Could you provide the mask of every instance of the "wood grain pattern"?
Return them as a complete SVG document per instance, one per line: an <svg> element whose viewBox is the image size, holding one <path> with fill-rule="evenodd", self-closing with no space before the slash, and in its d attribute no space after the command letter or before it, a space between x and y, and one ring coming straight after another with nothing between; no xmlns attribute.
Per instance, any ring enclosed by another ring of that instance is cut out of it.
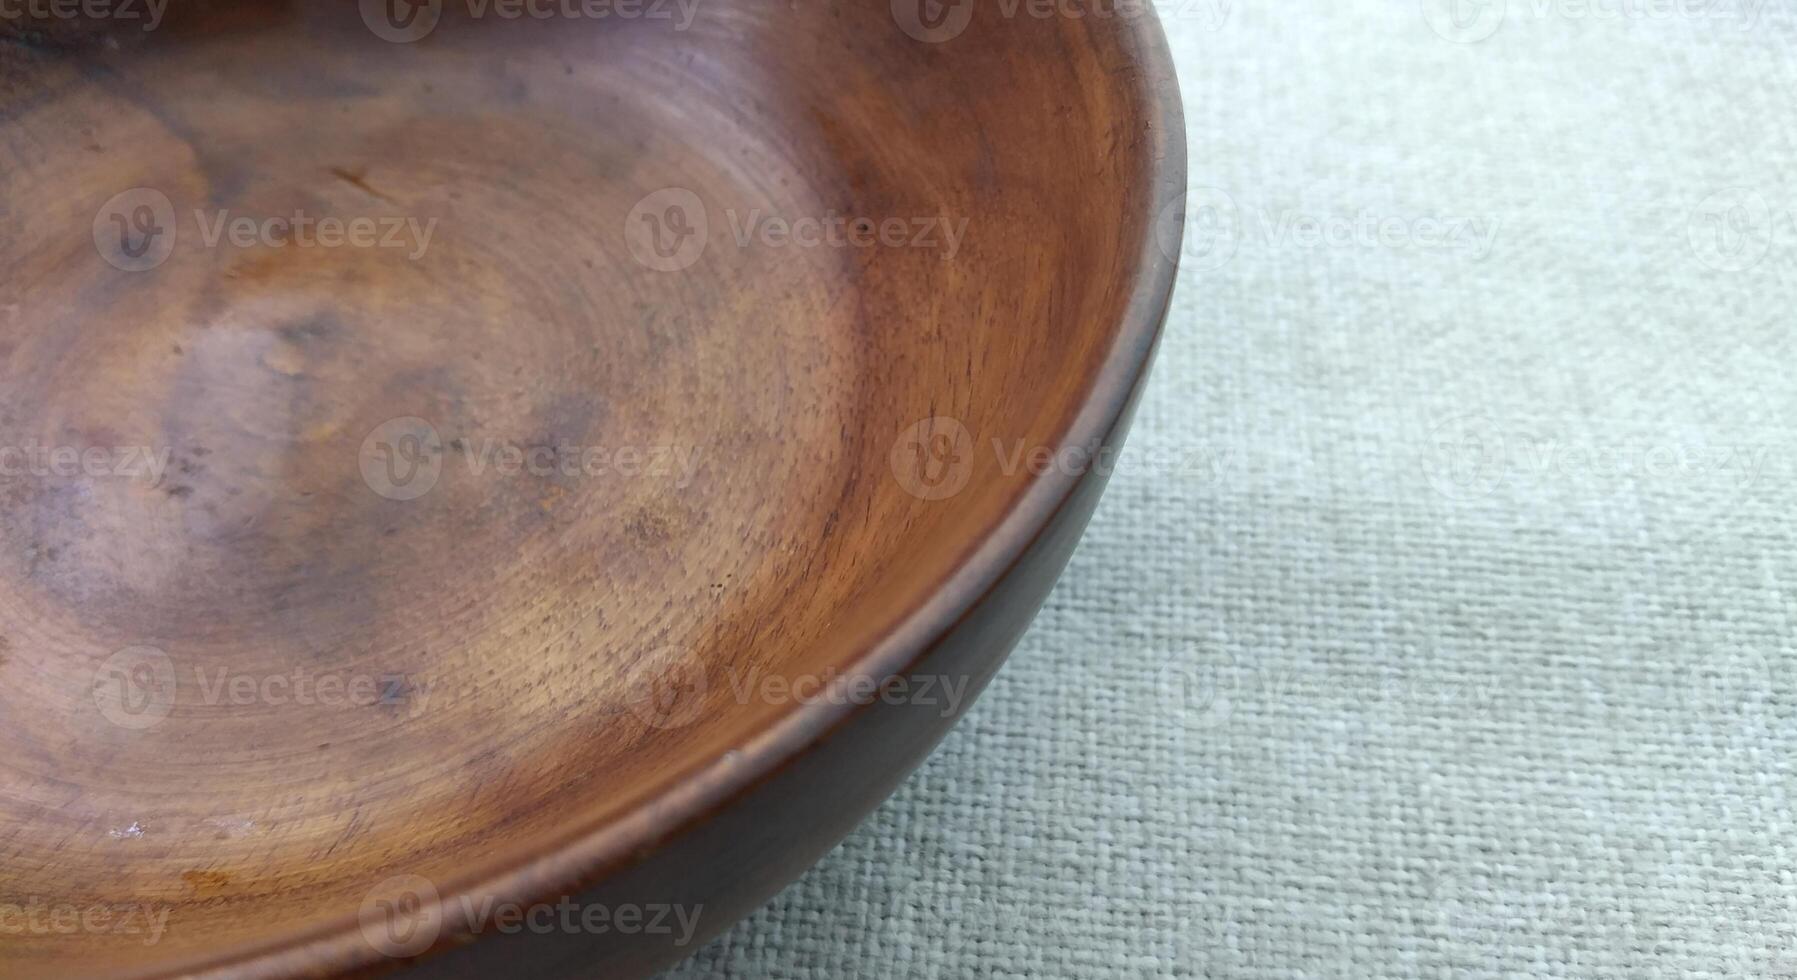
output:
<svg viewBox="0 0 1797 980"><path fill-rule="evenodd" d="M541 19L446 3L427 23L325 2L179 6L153 32L77 22L0 37L0 703L0 975L337 977L402 969L469 977L534 958L540 975L641 975L748 912L842 837L962 714L1032 617L1084 526L1148 364L1171 288L1185 169L1179 106L1159 29L1147 12L1038 17L990 4L911 9L903 2L556 5ZM575 907L547 931L502 929L492 910ZM688 931L620 928L610 915L680 906Z"/></svg>

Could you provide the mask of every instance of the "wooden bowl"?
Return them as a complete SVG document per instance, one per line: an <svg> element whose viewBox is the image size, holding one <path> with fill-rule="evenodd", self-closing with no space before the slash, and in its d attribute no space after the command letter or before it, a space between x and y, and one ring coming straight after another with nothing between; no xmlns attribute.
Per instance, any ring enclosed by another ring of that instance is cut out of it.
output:
<svg viewBox="0 0 1797 980"><path fill-rule="evenodd" d="M640 976L678 960L806 869L895 788L981 690L1045 597L1093 510L1149 364L1172 287L1185 172L1180 108L1160 29L1144 7L1074 18L1020 5L738 0L557 5L543 18L377 2L198 7L147 32L112 22L0 38L0 365L0 976L323 977L415 970L432 976Z"/></svg>

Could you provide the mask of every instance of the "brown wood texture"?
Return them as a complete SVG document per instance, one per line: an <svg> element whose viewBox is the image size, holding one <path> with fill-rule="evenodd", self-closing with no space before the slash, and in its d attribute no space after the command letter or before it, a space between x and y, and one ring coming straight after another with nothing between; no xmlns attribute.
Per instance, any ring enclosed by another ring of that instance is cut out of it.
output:
<svg viewBox="0 0 1797 980"><path fill-rule="evenodd" d="M485 975L532 962L531 976L638 976L678 959L805 869L879 803L967 708L1035 613L1085 525L1147 369L1172 287L1185 165L1179 102L1160 30L1145 7L1103 4L1082 18L1022 5L890 2L543 5L545 18L447 2L408 22L404 3L179 4L159 23L0 23L0 963L2 977ZM690 931L618 925L504 929L486 911L551 905L693 920Z"/></svg>

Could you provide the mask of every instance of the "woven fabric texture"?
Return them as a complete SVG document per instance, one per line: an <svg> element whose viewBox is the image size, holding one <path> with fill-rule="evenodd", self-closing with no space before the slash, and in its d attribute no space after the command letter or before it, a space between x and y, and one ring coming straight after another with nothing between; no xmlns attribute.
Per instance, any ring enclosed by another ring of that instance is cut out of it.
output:
<svg viewBox="0 0 1797 980"><path fill-rule="evenodd" d="M899 793L820 866L669 978L1581 977L1797 977L1797 668L1797 549L1792 529L1797 417L1797 8L1778 0L1343 0L1333 3L1161 2L1181 77L1191 152L1190 235L1164 348L1125 457L1071 567L1012 660L962 725Z"/></svg>

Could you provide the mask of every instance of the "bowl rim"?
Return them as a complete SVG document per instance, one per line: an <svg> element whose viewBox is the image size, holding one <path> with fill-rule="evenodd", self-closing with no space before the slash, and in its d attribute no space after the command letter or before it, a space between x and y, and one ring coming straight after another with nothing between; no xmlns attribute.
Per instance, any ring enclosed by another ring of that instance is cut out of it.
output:
<svg viewBox="0 0 1797 980"><path fill-rule="evenodd" d="M435 907L444 922L463 899L491 897L530 906L554 891L543 882L566 882L568 895L590 889L659 841L677 839L746 792L797 761L858 714L876 707L818 699L798 705L746 740L727 756L672 770L627 811L602 821L568 829L558 843L524 861L470 879L439 883ZM1059 444L1088 445L1112 439L1146 376L1169 312L1180 257L1159 234L1170 225L1175 244L1182 240L1187 167L1183 106L1172 57L1158 13L1151 3L1139 15L1110 18L1120 47L1129 54L1134 101L1147 121L1148 169L1141 196L1154 212L1145 216L1122 322ZM880 677L904 675L920 662L1008 577L1092 474L1051 466L1031 482L961 556L946 577L927 590L865 649L845 659L843 671ZM351 911L309 929L220 949L180 964L152 967L150 977L335 975L406 962L384 957L364 940L359 913ZM450 947L448 932L415 960L428 960Z"/></svg>

